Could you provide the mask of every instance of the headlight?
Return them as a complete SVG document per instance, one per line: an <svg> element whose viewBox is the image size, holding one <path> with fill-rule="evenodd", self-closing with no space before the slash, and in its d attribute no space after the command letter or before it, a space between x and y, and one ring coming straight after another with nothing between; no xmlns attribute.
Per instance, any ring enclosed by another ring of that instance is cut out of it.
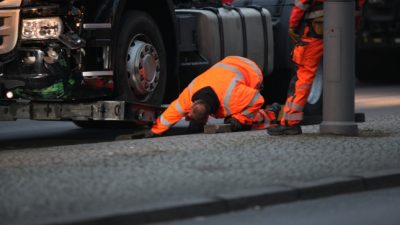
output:
<svg viewBox="0 0 400 225"><path fill-rule="evenodd" d="M62 31L63 27L61 19L58 17L51 17L51 18L29 19L24 19L23 21L22 32L22 39L25 40L38 40L53 39L58 38Z"/></svg>

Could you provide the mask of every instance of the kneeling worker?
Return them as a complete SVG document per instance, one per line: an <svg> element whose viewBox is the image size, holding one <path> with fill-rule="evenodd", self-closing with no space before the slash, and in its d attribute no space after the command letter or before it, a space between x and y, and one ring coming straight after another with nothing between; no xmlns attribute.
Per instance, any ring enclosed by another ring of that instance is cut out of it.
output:
<svg viewBox="0 0 400 225"><path fill-rule="evenodd" d="M264 103L264 99L259 92L261 88L263 80L263 76L262 72L254 62L246 58L235 56L228 56L194 79L183 91L176 100L175 99L156 121L150 131L145 132L145 137L159 136L184 117L190 122L189 129L190 133L202 132L209 116L217 118L225 118L225 123L231 124L232 131L236 131L250 129L264 129L270 126L272 121L276 121L276 115L280 110L280 105L274 104L276 110L267 110L261 109Z"/></svg>

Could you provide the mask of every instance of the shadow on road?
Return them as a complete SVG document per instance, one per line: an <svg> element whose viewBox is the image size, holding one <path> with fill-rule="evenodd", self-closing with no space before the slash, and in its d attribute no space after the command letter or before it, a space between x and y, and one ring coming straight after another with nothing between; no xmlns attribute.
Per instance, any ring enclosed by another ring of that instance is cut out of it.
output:
<svg viewBox="0 0 400 225"><path fill-rule="evenodd" d="M47 147L69 145L84 144L116 141L119 136L131 134L145 129L145 127L118 129L86 129L80 128L69 122L44 122L25 120L20 121L6 122L0 122L0 150L10 150ZM175 127L163 136L181 135L186 134L186 127Z"/></svg>

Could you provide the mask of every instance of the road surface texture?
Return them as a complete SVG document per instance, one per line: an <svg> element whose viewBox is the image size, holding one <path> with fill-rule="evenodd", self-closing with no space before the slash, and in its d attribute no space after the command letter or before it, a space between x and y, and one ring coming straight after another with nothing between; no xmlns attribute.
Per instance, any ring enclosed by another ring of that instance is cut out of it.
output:
<svg viewBox="0 0 400 225"><path fill-rule="evenodd" d="M199 217L192 219L167 223L160 223L156 225L264 225L268 224L279 225L372 225L398 225L400 222L400 217L399 213L400 207L400 188L395 188L347 195L340 195L332 197L280 205L263 208L257 207L244 211L209 217Z"/></svg>
<svg viewBox="0 0 400 225"><path fill-rule="evenodd" d="M276 137L268 136L266 131L256 131L209 135L204 134L172 136L152 139L132 140L58 146L52 145L47 147L0 150L0 224L44 224L63 223L135 212L149 211L160 208L208 199L215 199L219 196L242 191L252 192L274 186L287 187L295 187L300 184L335 177L354 177L370 172L394 170L400 169L400 95L398 87L393 87L393 96L398 96L389 100L379 94L371 94L370 98L375 100L357 100L358 109L365 110L367 122L359 124L360 135L356 137L347 137L318 134L319 126L307 126L303 128L304 134L299 136ZM387 99L386 106L378 102ZM366 95L371 92L365 87Z"/></svg>

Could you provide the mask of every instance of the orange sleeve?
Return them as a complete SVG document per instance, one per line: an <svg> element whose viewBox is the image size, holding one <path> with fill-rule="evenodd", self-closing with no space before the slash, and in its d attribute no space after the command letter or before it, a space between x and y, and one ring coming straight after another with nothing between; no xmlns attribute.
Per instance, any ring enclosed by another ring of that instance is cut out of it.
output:
<svg viewBox="0 0 400 225"><path fill-rule="evenodd" d="M297 29L299 26L304 14L304 10L301 9L295 6L293 6L293 8L291 12L289 23L289 27L295 29Z"/></svg>
<svg viewBox="0 0 400 225"><path fill-rule="evenodd" d="M272 121L277 119L274 112L264 109L260 109L257 113L253 121L252 129L255 130L265 129L271 126L271 123Z"/></svg>
<svg viewBox="0 0 400 225"><path fill-rule="evenodd" d="M159 116L154 124L151 129L152 132L158 135L162 134L184 117L187 112L189 112L191 105L190 94L188 88L185 88L184 90L177 99L173 101L163 113Z"/></svg>
<svg viewBox="0 0 400 225"><path fill-rule="evenodd" d="M299 26L302 20L306 10L310 7L311 1L309 0L294 0L294 5L292 9L289 21L289 27L295 29L297 29Z"/></svg>

